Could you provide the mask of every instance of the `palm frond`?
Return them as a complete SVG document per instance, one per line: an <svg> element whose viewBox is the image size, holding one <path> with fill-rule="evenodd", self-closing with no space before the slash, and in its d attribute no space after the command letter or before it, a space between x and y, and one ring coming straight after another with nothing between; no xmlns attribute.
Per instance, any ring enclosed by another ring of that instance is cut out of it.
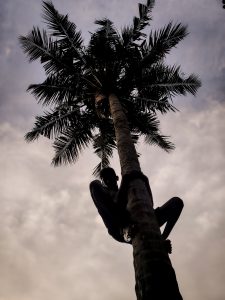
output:
<svg viewBox="0 0 225 300"><path fill-rule="evenodd" d="M178 95L185 95L188 93L190 93L194 95L196 94L198 88L201 86L199 80L197 76L193 74L190 75L190 76L179 81L177 79L177 82L173 82L157 83L148 85L148 87L152 88L156 87L160 89L164 89L166 91L165 92L169 93L173 96Z"/></svg>
<svg viewBox="0 0 225 300"><path fill-rule="evenodd" d="M121 31L121 35L123 42L124 46L127 47L131 42L133 38L133 27L131 26L126 26L124 27L123 27Z"/></svg>
<svg viewBox="0 0 225 300"><path fill-rule="evenodd" d="M149 42L148 46L144 42L141 46L141 50L143 55L142 66L143 67L145 67L157 62L163 58L165 57L165 55L169 53L171 49L177 45L180 41L186 37L188 33L187 30L187 26L184 26L180 23L173 25L171 21L168 25L157 31L151 31L149 38Z"/></svg>
<svg viewBox="0 0 225 300"><path fill-rule="evenodd" d="M114 148L116 148L115 140L114 140L110 134L105 134L104 136L101 132L101 134L98 134L93 137L93 148L95 149L94 153L96 153L98 157L102 159L103 160L107 158L105 157L111 156Z"/></svg>
<svg viewBox="0 0 225 300"><path fill-rule="evenodd" d="M92 175L97 178L100 178L100 173L103 168L108 167L109 167L109 162L105 164L102 163L102 160L101 162L97 164L93 171Z"/></svg>
<svg viewBox="0 0 225 300"><path fill-rule="evenodd" d="M93 175L98 177L101 170L101 169L106 167L109 166L109 158L112 157L113 153L113 149L116 149L115 135L112 121L109 119L102 119L104 120L99 120L98 125L99 133L94 136L93 139L93 146L94 152L101 160L101 161L96 167L94 170Z"/></svg>
<svg viewBox="0 0 225 300"><path fill-rule="evenodd" d="M167 139L169 139L169 136L165 136L160 134L161 133L151 133L151 132L145 135L145 142L151 145L155 145L158 146L167 152L169 152L175 149L175 145Z"/></svg>
<svg viewBox="0 0 225 300"><path fill-rule="evenodd" d="M63 48L64 49L72 49L74 53L80 57L80 52L82 48L83 40L81 36L81 32L76 30L76 25L68 20L68 15L63 15L58 12L51 1L43 1L43 17L46 22L48 27L51 31L51 35L60 38L62 38L57 40L57 41Z"/></svg>
<svg viewBox="0 0 225 300"><path fill-rule="evenodd" d="M55 166L62 165L60 164L65 164L74 163L78 158L80 152L86 147L87 147L92 138L92 135L91 130L88 129L83 127L78 130L74 129L75 128L68 127L66 131L60 136L56 138L53 144L53 148L55 149L55 155L51 163Z"/></svg>
<svg viewBox="0 0 225 300"><path fill-rule="evenodd" d="M161 63L156 65L150 69L146 71L142 78L142 84L141 82L143 88L139 88L139 94L143 97L148 98L149 95L153 95L156 93L161 95L161 97L166 96L170 98L176 95L185 95L188 93L195 95L198 89L202 85L199 79L196 75L192 74L187 77L182 73L179 66L167 66Z"/></svg>
<svg viewBox="0 0 225 300"><path fill-rule="evenodd" d="M134 17L133 22L133 41L142 39L140 38L146 36L142 31L144 30L147 25L149 25L149 21L152 19L150 15L151 12L154 6L155 2L154 0L147 0L147 1L146 5L139 3L139 17Z"/></svg>
<svg viewBox="0 0 225 300"><path fill-rule="evenodd" d="M139 10L139 17L134 17L133 20L133 25L131 26L127 26L123 28L121 33L124 43L125 46L127 46L137 41L137 42L146 37L146 35L143 31L149 24L150 20L152 19L150 15L155 3L155 0L147 0L146 5L140 3L138 4Z"/></svg>
<svg viewBox="0 0 225 300"><path fill-rule="evenodd" d="M38 103L40 103L45 106L67 102L71 101L76 95L77 94L80 87L79 84L76 87L76 82L78 83L81 79L78 73L73 76L68 78L63 78L60 76L52 75L48 76L44 82L40 84L33 84L28 87L27 91L31 91L32 94L38 99Z"/></svg>
<svg viewBox="0 0 225 300"><path fill-rule="evenodd" d="M164 114L170 111L175 112L179 110L168 100L168 97L162 97L157 100L158 99L155 99L140 97L137 95L132 97L126 98L126 101L130 102L135 105L138 106L140 111L148 113L155 113L158 111L159 111L163 114Z"/></svg>
<svg viewBox="0 0 225 300"><path fill-rule="evenodd" d="M98 28L96 32L99 36L103 36L108 40L109 40L116 37L117 39L118 34L114 27L114 25L112 21L106 18L102 18L104 19L99 19L95 21L95 24L100 26L100 28Z"/></svg>
<svg viewBox="0 0 225 300"><path fill-rule="evenodd" d="M159 121L157 118L156 114L151 113L143 113L139 111L136 115L133 116L132 125L131 124L132 131L137 133L145 137L145 141L146 143L156 145L168 152L174 149L174 144L169 141L168 139L169 137L161 134L159 128Z"/></svg>
<svg viewBox="0 0 225 300"><path fill-rule="evenodd" d="M157 119L157 115L152 113L144 113L140 111L141 110L135 112L135 110L133 111L129 111L129 116L128 120L130 124L130 129L131 127L132 132L136 132L142 134L146 134L149 132L158 132L159 128L159 120Z"/></svg>
<svg viewBox="0 0 225 300"><path fill-rule="evenodd" d="M117 79L120 73L120 69L121 59L119 55L121 54L120 48L122 47L120 43L120 38L117 32L114 27L113 23L109 19L105 19L96 20L95 23L100 27L92 34L87 50L87 56L85 56L86 62L86 66L85 75L89 78L96 84L103 93L107 93L109 89L115 88L114 87Z"/></svg>
<svg viewBox="0 0 225 300"><path fill-rule="evenodd" d="M48 37L47 33L44 29L42 33L38 27L33 27L33 30L26 36L20 36L19 39L21 46L23 50L28 56L30 61L33 61L39 59L44 65L45 70L47 74L58 72L63 69L74 71L73 64L72 66L66 63L63 59L63 54L61 48L53 41L51 37Z"/></svg>
<svg viewBox="0 0 225 300"><path fill-rule="evenodd" d="M66 109L60 108L58 110L58 108L53 111L47 112L45 112L43 116L36 116L36 120L33 129L25 135L26 142L30 142L35 140L39 138L40 134L50 139L56 137L68 127L73 123L73 125L79 121L81 117L80 112L78 109L74 109L74 107L67 107Z"/></svg>
<svg viewBox="0 0 225 300"><path fill-rule="evenodd" d="M94 34L92 34L88 49L89 50L89 54L93 56L95 60L95 64L97 63L100 67L103 62L102 67L105 68L107 64L110 64L111 60L115 60L116 57L115 54L116 47L115 46L119 38L117 33L112 22L108 19L104 18L105 19L96 20L95 23L96 24L100 26L96 31Z"/></svg>
<svg viewBox="0 0 225 300"><path fill-rule="evenodd" d="M101 170L102 169L109 166L109 158L112 157L113 151L116 147L115 141L110 135L106 135L98 134L93 139L93 148L95 149L94 153L97 154L101 161L95 168L93 172L94 177L95 176L99 176L99 174Z"/></svg>
<svg viewBox="0 0 225 300"><path fill-rule="evenodd" d="M26 36L21 36L20 35L19 40L24 51L24 52L28 54L29 58L30 62L31 61L45 57L54 58L56 47L55 49L55 45L52 40L51 37L48 37L46 32L44 29L42 33L38 27L33 27L32 31Z"/></svg>

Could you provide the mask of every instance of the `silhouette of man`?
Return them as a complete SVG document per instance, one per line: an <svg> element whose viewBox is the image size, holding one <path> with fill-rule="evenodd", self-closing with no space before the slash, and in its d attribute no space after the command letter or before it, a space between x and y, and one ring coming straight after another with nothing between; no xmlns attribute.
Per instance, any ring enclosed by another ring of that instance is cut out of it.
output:
<svg viewBox="0 0 225 300"><path fill-rule="evenodd" d="M101 170L100 177L102 181L95 180L90 183L90 192L95 205L110 235L116 240L120 242L130 243L129 238L128 241L124 234L124 228L130 225L129 222L129 216L126 209L127 201L127 191L129 182L133 179L138 178L143 178L151 195L151 191L148 182L148 178L140 172L134 172L122 177L120 188L118 188L117 182L119 178L118 177L113 169L108 167ZM162 233L163 240L166 240L166 246L168 253L172 252L171 242L167 239L179 217L183 208L183 201L177 197L173 197L162 206L157 208L154 210L158 223L160 227L166 223L165 227Z"/></svg>

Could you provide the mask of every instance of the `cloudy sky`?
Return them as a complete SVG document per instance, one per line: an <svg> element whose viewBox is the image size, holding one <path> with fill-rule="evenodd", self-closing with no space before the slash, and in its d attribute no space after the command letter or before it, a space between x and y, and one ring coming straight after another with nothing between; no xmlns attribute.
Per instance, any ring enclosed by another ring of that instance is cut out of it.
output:
<svg viewBox="0 0 225 300"><path fill-rule="evenodd" d="M76 299L94 300L135 299L132 259L132 250L129 245L119 244L109 237L91 200L88 188L93 168L98 161L90 149L84 153L76 164L68 167L53 168L50 164L53 153L50 141L41 138L37 143L29 144L24 143L23 135L32 127L35 115L41 112L33 97L25 92L28 84L41 82L44 78L44 73L38 63L29 64L18 44L18 34L26 35L33 25L41 25L41 0L0 0L0 139L0 191L0 300L69 300ZM161 127L163 133L170 135L177 148L172 154L168 154L159 149L139 143L138 150L141 154L141 165L145 174L149 176L156 206L160 205L173 196L179 196L184 200L185 206L183 213L171 237L173 245L173 252L171 259L175 268L182 294L186 300L225 300L225 251L224 186L225 173L224 169L225 123L225 11L220 0L157 0L154 8L152 27L159 28L171 20L188 24L190 35L168 56L168 62L181 65L184 73L197 73L203 82L196 98L189 96L175 99L179 112L163 117ZM69 13L70 17L82 31L86 41L89 37L89 31L93 31L93 20L106 16L113 20L118 28L131 22L133 15L137 14L137 0L131 0L72 0L55 0L54 5L63 13ZM116 155L111 165L121 174Z"/></svg>

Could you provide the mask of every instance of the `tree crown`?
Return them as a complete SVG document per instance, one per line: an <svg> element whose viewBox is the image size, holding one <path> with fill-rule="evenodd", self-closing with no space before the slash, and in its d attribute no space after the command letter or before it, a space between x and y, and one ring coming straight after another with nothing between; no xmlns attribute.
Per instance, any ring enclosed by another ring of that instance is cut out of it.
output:
<svg viewBox="0 0 225 300"><path fill-rule="evenodd" d="M109 160L116 146L114 129L109 107L108 97L112 92L118 96L128 119L133 140L136 142L140 136L144 136L146 143L155 144L167 151L173 150L174 146L167 137L160 133L157 112L164 113L177 111L172 102L172 98L177 95L195 94L200 84L198 77L193 74L186 76L181 72L179 66L168 66L165 62L165 57L187 34L187 28L180 23L174 24L170 23L159 30L149 32L148 37L144 31L152 19L151 15L155 0L147 0L146 4L139 4L139 16L133 18L132 25L124 27L119 33L111 20L107 19L96 20L97 30L91 36L88 45L84 45L82 37L75 24L68 19L68 15L63 15L58 12L51 1L43 1L43 18L47 26L47 31L34 27L28 35L19 37L22 48L31 61L39 59L45 70L46 79L43 83L30 85L28 89L37 99L40 104L52 107L44 115L36 117L34 128L25 135L26 141L33 141L41 135L54 140L55 155L52 162L56 165L75 162L82 149L92 143L95 152L102 160L93 172L98 176L101 169L109 165Z"/></svg>

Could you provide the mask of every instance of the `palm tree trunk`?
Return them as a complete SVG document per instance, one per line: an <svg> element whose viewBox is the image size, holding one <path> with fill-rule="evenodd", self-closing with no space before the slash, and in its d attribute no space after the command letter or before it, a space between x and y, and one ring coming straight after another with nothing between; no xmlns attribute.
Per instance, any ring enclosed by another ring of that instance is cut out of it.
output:
<svg viewBox="0 0 225 300"><path fill-rule="evenodd" d="M128 193L128 200L127 209L130 215L132 224L135 224L135 235L132 240L133 250L134 267L135 271L136 285L135 289L138 300L162 300L166 299L173 300L181 300L182 298L178 286L175 273L171 263L169 257L164 248L164 244L156 218L154 214L152 197L149 193L147 187L142 179L136 179L130 182ZM126 174L134 170L141 171L135 147L133 142L131 136L127 119L119 100L115 94L109 94L110 109L113 120L115 131L122 173L122 175Z"/></svg>

